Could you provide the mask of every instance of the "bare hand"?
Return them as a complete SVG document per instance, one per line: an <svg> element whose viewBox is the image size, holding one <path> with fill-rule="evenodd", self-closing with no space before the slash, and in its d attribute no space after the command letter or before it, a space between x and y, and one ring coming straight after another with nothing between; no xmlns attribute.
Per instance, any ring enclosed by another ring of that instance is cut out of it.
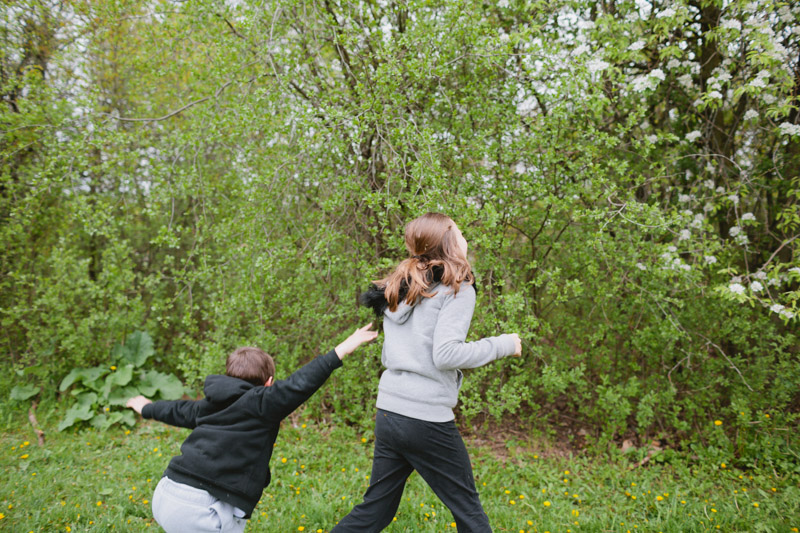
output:
<svg viewBox="0 0 800 533"><path fill-rule="evenodd" d="M132 408L136 412L141 415L143 407L148 404L152 403L152 401L140 395L129 399L126 403L126 407Z"/></svg>
<svg viewBox="0 0 800 533"><path fill-rule="evenodd" d="M347 355L351 353L363 343L370 342L376 338L379 332L369 329L373 326L371 322L365 326L356 330L346 339L335 348L335 352L341 360Z"/></svg>
<svg viewBox="0 0 800 533"><path fill-rule="evenodd" d="M522 347L521 342L521 340L518 334L515 333L511 334L515 344L515 352L511 355L516 356L521 356Z"/></svg>

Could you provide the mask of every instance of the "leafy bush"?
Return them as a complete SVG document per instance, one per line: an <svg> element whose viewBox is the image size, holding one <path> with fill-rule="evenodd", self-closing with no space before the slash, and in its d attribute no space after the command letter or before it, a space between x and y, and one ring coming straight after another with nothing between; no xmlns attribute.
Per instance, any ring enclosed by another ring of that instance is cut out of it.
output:
<svg viewBox="0 0 800 533"><path fill-rule="evenodd" d="M99 430L105 430L114 424L121 423L131 426L135 424L134 412L124 406L129 398L142 394L149 398L171 400L180 398L184 393L184 387L176 376L153 370L143 370L144 365L154 353L152 340L146 332L134 332L128 336L124 344L117 345L112 352L108 365L74 369L60 382L59 392L70 390L70 395L74 397L74 403L68 408L64 417L58 425L59 432L82 422L87 422Z"/></svg>

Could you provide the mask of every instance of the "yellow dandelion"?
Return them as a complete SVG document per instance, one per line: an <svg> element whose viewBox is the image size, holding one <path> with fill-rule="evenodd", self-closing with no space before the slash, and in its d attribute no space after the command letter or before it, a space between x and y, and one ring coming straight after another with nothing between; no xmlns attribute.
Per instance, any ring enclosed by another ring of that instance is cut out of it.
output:
<svg viewBox="0 0 800 533"><path fill-rule="evenodd" d="M579 515L579 510L575 509L574 508L571 512L572 515L576 517L580 516Z"/></svg>
<svg viewBox="0 0 800 533"><path fill-rule="evenodd" d="M367 441L368 440L364 437L362 437L361 440L362 443L366 443Z"/></svg>
<svg viewBox="0 0 800 533"><path fill-rule="evenodd" d="M715 420L714 423L716 426L720 426L722 425L722 421L720 420Z"/></svg>
<svg viewBox="0 0 800 533"><path fill-rule="evenodd" d="M659 501L663 501L663 497L659 495L657 497L656 495L656 500Z"/></svg>
<svg viewBox="0 0 800 533"><path fill-rule="evenodd" d="M281 460L281 463L285 463L287 462L287 458L283 457Z"/></svg>
<svg viewBox="0 0 800 533"><path fill-rule="evenodd" d="M27 459L29 456L29 454L24 454L19 457L22 459Z"/></svg>
<svg viewBox="0 0 800 533"><path fill-rule="evenodd" d="M99 506L101 506L103 502L101 501L97 501L96 505Z"/></svg>
<svg viewBox="0 0 800 533"><path fill-rule="evenodd" d="M112 365L110 368L113 372L114 371L118 368L117 367Z"/></svg>
<svg viewBox="0 0 800 533"><path fill-rule="evenodd" d="M638 498L634 495L633 495L630 497L634 500L635 500Z"/></svg>
<svg viewBox="0 0 800 533"><path fill-rule="evenodd" d="M725 463L721 463L720 466L723 470L724 469L726 468L726 464Z"/></svg>
<svg viewBox="0 0 800 533"><path fill-rule="evenodd" d="M0 520L4 519L5 517L6 516L2 513L0 513Z"/></svg>
<svg viewBox="0 0 800 533"><path fill-rule="evenodd" d="M546 493L546 489L543 488L541 492L544 494Z"/></svg>
<svg viewBox="0 0 800 533"><path fill-rule="evenodd" d="M531 520L527 520L527 522L526 522L528 526L533 526L533 522Z"/></svg>
<svg viewBox="0 0 800 533"><path fill-rule="evenodd" d="M298 526L297 530L300 531L304 531L305 529L305 527L303 526Z"/></svg>
<svg viewBox="0 0 800 533"><path fill-rule="evenodd" d="M510 494L510 490L505 490L504 493L506 494Z"/></svg>
<svg viewBox="0 0 800 533"><path fill-rule="evenodd" d="M569 470L565 470L564 473L564 475L570 475L570 471Z"/></svg>
<svg viewBox="0 0 800 533"><path fill-rule="evenodd" d="M754 502L753 505L753 506L757 508L758 506L759 508L759 504L758 502Z"/></svg>
<svg viewBox="0 0 800 533"><path fill-rule="evenodd" d="M770 489L774 492L777 492L777 489L774 487L773 487Z"/></svg>
<svg viewBox="0 0 800 533"><path fill-rule="evenodd" d="M456 528L457 526L458 525L454 522L451 522L450 526L453 528Z"/></svg>
<svg viewBox="0 0 800 533"><path fill-rule="evenodd" d="M515 505L516 504L515 500L509 500L509 504L511 505Z"/></svg>
<svg viewBox="0 0 800 533"><path fill-rule="evenodd" d="M150 501L146 499L142 501L143 504L147 505L149 502Z"/></svg>
<svg viewBox="0 0 800 533"><path fill-rule="evenodd" d="M711 508L712 513L717 513L717 510L715 508Z"/></svg>
<svg viewBox="0 0 800 533"><path fill-rule="evenodd" d="M551 506L551 502L549 501L544 501L543 504L545 507L549 507Z"/></svg>
<svg viewBox="0 0 800 533"><path fill-rule="evenodd" d="M518 499L523 499L526 497L522 494L521 493L518 497Z"/></svg>
<svg viewBox="0 0 800 533"><path fill-rule="evenodd" d="M30 442L28 441L24 441L23 444L23 446L29 446L30 444Z"/></svg>

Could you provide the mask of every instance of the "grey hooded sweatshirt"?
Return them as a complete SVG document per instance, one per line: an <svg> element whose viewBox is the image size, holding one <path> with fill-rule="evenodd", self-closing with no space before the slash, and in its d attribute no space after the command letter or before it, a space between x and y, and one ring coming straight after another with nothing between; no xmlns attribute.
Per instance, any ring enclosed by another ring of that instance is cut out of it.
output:
<svg viewBox="0 0 800 533"><path fill-rule="evenodd" d="M428 292L436 292L435 296L422 299L412 306L403 301L394 312L385 310L382 362L386 368L380 380L376 406L381 409L417 419L434 422L446 422L454 419L453 412L462 380L461 369L479 367L497 359L514 354L515 344L512 336L506 334L465 343L475 305L476 294L472 285L464 282L456 295L448 286L440 284L431 287Z"/></svg>

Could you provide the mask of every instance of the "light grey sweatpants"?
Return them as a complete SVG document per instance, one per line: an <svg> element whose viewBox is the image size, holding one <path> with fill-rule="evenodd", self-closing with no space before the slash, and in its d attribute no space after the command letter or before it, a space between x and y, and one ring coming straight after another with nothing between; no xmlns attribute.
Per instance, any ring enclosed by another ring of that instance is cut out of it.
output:
<svg viewBox="0 0 800 533"><path fill-rule="evenodd" d="M176 482L166 477L162 477L155 490L152 501L153 515L158 524L168 533L242 533L245 528L247 521L242 510L211 495L207 491Z"/></svg>

